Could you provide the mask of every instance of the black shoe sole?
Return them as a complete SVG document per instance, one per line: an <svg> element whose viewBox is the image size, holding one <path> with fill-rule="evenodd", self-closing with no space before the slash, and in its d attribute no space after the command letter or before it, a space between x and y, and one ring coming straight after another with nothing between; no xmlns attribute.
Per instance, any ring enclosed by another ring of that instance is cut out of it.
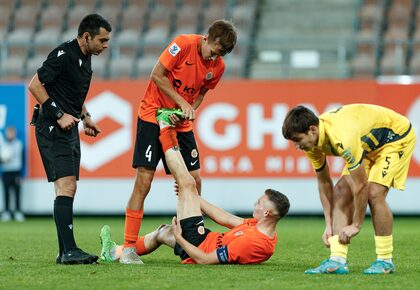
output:
<svg viewBox="0 0 420 290"><path fill-rule="evenodd" d="M61 264L66 265L86 264L97 264L99 257L95 256L91 256L84 259L74 259L63 261L62 259Z"/></svg>

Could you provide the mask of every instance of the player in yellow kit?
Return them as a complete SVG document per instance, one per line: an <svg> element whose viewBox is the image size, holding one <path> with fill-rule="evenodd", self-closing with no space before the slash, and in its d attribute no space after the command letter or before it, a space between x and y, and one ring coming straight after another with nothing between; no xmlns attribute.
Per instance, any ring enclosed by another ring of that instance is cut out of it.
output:
<svg viewBox="0 0 420 290"><path fill-rule="evenodd" d="M324 261L318 268L309 269L304 273L311 274L331 273L336 274L345 274L349 272L346 260L349 241L360 231L365 215L367 203L370 207L375 233L375 240L377 259L368 269L364 270L364 274L385 274L394 272L395 268L392 260L393 244L392 235L393 215L385 200L391 186L403 191L408 171L409 165L415 145L416 137L410 122L407 118L389 109L380 106L364 104L353 104L344 106L323 114L319 118L310 110L303 106L298 106L290 110L285 119L282 130L285 138L292 141L298 149L303 150L311 162L316 172L320 197L324 212L326 226L323 236L323 240L326 246L330 247L331 253L330 258ZM342 175L335 185L333 185L326 158L327 155L341 156L347 162Z"/></svg>

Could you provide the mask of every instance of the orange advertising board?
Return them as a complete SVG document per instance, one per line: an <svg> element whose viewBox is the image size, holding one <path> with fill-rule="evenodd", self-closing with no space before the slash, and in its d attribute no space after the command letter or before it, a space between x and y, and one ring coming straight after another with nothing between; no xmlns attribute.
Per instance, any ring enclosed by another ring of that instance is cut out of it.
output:
<svg viewBox="0 0 420 290"><path fill-rule="evenodd" d="M246 80L222 81L216 89L208 93L198 111L194 126L196 139L199 147L202 177L245 178L273 178L308 177L314 175L312 168L302 153L296 149L282 137L281 130L283 120L288 110L295 105L302 104L309 106L319 114L338 105L353 103L369 103L383 105L409 117L415 129L420 125L420 85L385 85L370 81L252 81ZM81 134L82 146L82 156L81 177L125 177L134 176L135 172L131 166L139 103L148 82L143 81L122 82L111 81L109 82L94 82L91 86L86 106L103 131L97 138L89 138ZM44 177L45 175L36 145L33 129L31 131L29 157L29 177ZM418 145L408 174L413 177L420 177L420 150ZM336 175L340 173L343 165L339 158L333 158L331 166ZM163 170L159 167L157 175L164 176Z"/></svg>

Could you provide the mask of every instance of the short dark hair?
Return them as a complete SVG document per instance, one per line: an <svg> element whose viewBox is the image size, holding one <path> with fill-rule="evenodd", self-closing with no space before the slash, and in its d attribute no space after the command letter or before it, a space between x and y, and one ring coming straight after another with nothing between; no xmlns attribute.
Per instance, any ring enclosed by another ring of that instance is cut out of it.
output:
<svg viewBox="0 0 420 290"><path fill-rule="evenodd" d="M82 36L84 32L88 32L92 38L93 38L100 33L99 32L100 28L104 28L106 31L111 32L112 28L109 22L100 15L98 14L90 14L86 16L85 16L80 23L78 29L78 37Z"/></svg>
<svg viewBox="0 0 420 290"><path fill-rule="evenodd" d="M237 40L237 31L232 21L220 19L213 22L208 29L209 41L212 42L216 41L218 38L218 42L222 47L222 54L224 55L231 52L236 44Z"/></svg>
<svg viewBox="0 0 420 290"><path fill-rule="evenodd" d="M278 212L278 219L280 219L285 216L288 212L290 207L290 203L288 199L285 195L280 192L273 189L266 189L265 192L271 202L273 202Z"/></svg>
<svg viewBox="0 0 420 290"><path fill-rule="evenodd" d="M290 110L287 114L283 123L282 130L283 137L289 140L292 139L295 134L304 133L308 131L311 125L319 126L319 119L313 111L304 106L299 105Z"/></svg>

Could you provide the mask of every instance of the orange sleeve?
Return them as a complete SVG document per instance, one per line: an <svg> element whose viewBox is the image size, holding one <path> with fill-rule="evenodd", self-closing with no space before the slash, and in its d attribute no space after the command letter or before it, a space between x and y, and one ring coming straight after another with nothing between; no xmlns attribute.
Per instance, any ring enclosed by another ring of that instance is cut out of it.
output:
<svg viewBox="0 0 420 290"><path fill-rule="evenodd" d="M184 59L189 53L188 38L184 35L179 35L174 38L161 54L159 60L164 67L169 71L173 69L179 61L183 61Z"/></svg>

